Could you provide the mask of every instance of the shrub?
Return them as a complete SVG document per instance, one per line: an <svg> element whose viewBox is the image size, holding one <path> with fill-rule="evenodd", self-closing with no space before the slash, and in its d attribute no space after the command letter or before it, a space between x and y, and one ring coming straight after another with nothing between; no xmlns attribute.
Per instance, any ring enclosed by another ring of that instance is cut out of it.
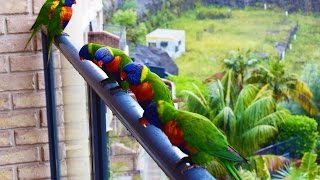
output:
<svg viewBox="0 0 320 180"><path fill-rule="evenodd" d="M298 116L292 115L285 119L283 123L279 124L279 133L276 139L277 142L279 142L287 140L291 138L297 137L298 139L296 140L279 147L279 151L282 153L290 152L290 156L297 157L299 157L298 158L302 156L304 152L310 152L317 138L317 122L313 119L306 116Z"/></svg>
<svg viewBox="0 0 320 180"><path fill-rule="evenodd" d="M196 17L196 18L201 20L204 19L221 19L230 18L231 16L231 11L228 9L222 8L218 8L216 9L199 9L199 11Z"/></svg>

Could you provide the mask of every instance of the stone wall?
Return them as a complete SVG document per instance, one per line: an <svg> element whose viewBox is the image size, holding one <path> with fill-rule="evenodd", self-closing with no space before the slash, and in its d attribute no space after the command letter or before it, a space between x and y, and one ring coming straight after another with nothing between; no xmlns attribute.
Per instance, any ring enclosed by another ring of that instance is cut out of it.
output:
<svg viewBox="0 0 320 180"><path fill-rule="evenodd" d="M0 179L32 179L49 178L50 174L47 125L45 103L45 92L43 68L42 60L41 43L39 35L24 49L26 42L30 36L29 30L45 0L7 0L1 2L0 15ZM63 176L67 175L65 157L65 146L63 142L65 135L63 121L64 123L64 113L63 104L60 57L58 52L54 52L55 60L57 109L59 122L59 136L61 141L60 145L61 175Z"/></svg>

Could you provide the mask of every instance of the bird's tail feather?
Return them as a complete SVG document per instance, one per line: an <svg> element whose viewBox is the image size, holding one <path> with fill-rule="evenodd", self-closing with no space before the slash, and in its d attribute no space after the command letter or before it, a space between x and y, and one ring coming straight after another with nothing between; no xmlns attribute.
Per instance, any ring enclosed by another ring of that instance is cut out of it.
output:
<svg viewBox="0 0 320 180"><path fill-rule="evenodd" d="M226 161L223 163L227 170L228 170L229 174L233 176L234 179L238 180L242 180L241 176L239 175L238 171L235 167L233 163L229 161Z"/></svg>

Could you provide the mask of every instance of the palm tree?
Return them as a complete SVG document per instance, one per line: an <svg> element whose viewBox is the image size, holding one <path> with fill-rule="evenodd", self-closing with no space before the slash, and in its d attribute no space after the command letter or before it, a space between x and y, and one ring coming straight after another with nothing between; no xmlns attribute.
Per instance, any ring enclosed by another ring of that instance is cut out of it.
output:
<svg viewBox="0 0 320 180"><path fill-rule="evenodd" d="M272 90L272 95L277 102L281 102L282 101L291 99L300 105L310 116L314 116L317 114L318 110L312 101L313 95L307 85L293 74L287 72L284 64L280 61L275 60L271 60L270 63L260 66L252 73L250 78L248 78L246 82L251 84L254 83L260 87Z"/></svg>
<svg viewBox="0 0 320 180"><path fill-rule="evenodd" d="M210 87L210 94L207 95L201 94L201 91L189 92L191 91L183 91L187 106L185 107L190 111L202 114L212 120L213 123L225 133L230 144L238 150L242 154L245 156L252 156L256 150L266 143L277 134L277 123L283 120L288 111L278 108L271 95L271 91L265 88L259 90L255 85L245 85L236 100L234 100L235 104L233 108L230 105L229 100L230 95L226 94L220 81L216 80Z"/></svg>

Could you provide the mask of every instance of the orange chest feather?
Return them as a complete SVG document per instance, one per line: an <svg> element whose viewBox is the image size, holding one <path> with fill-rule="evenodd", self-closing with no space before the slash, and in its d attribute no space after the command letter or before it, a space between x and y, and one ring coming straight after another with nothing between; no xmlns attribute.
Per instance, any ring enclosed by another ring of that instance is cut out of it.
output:
<svg viewBox="0 0 320 180"><path fill-rule="evenodd" d="M112 73L119 72L120 70L120 66L121 60L120 56L116 56L110 63L106 64L106 69L107 67L108 72Z"/></svg>
<svg viewBox="0 0 320 180"><path fill-rule="evenodd" d="M183 133L182 129L178 126L176 121L175 120L171 120L163 125L162 130L165 133L172 144L172 145L177 146L178 146L184 143Z"/></svg>
<svg viewBox="0 0 320 180"><path fill-rule="evenodd" d="M65 6L63 7L62 8L60 13L60 17L62 21L69 21L71 19L72 15L72 8L70 7Z"/></svg>
<svg viewBox="0 0 320 180"><path fill-rule="evenodd" d="M152 101L154 93L154 91L150 83L148 82L144 82L146 83L142 83L139 85L129 85L130 90L134 93L138 102L145 102Z"/></svg>

